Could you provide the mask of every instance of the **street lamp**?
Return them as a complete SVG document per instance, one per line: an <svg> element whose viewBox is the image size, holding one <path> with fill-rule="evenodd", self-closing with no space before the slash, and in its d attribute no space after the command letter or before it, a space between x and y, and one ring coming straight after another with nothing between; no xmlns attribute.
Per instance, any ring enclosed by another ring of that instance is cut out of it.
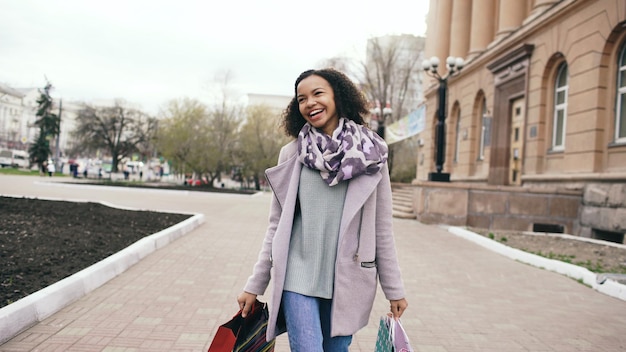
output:
<svg viewBox="0 0 626 352"><path fill-rule="evenodd" d="M429 173L428 181L446 182L450 182L450 173L442 173L445 160L445 130L446 108L447 82L449 77L453 76L459 73L464 66L464 62L462 58L448 57L446 61L447 73L444 77L439 74L438 69L440 62L439 58L433 56L429 59L422 61L422 68L426 74L437 79L439 83L438 92L438 101L436 133L436 172Z"/></svg>
<svg viewBox="0 0 626 352"><path fill-rule="evenodd" d="M391 107L389 102L387 102L385 107L381 111L379 102L377 102L376 107L370 110L370 111L374 118L371 122L370 126L381 138L385 139L385 134L386 120L391 116L393 111Z"/></svg>
<svg viewBox="0 0 626 352"><path fill-rule="evenodd" d="M382 113L382 118L380 122L379 123L378 130L378 134L379 134L381 138L385 139L385 132L387 120L389 119L392 113L392 109L389 102L387 102L385 108L383 108Z"/></svg>
<svg viewBox="0 0 626 352"><path fill-rule="evenodd" d="M379 121L379 117L381 113L380 105L377 101L375 107L369 110L372 116L370 123L370 127L373 131L377 132L378 131Z"/></svg>

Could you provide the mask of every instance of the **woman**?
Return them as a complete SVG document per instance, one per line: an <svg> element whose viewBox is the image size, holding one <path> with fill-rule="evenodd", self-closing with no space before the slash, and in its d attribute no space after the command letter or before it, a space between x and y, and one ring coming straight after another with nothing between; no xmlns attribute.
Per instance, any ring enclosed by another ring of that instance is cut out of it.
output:
<svg viewBox="0 0 626 352"><path fill-rule="evenodd" d="M258 295L263 295L272 277L272 294L269 299L270 313L266 338L270 340L283 331L282 320L286 325L291 350L296 352L347 351L352 339L352 335L367 324L376 292L378 276L394 317L399 318L407 306L393 239L391 189L387 165L388 147L382 139L363 125L363 116L368 113L367 102L355 85L343 74L333 69L304 71L295 81L295 95L283 115L283 125L287 134L297 139L281 149L278 165L265 171L275 196L272 200L269 225L253 272L237 299L245 317Z"/></svg>

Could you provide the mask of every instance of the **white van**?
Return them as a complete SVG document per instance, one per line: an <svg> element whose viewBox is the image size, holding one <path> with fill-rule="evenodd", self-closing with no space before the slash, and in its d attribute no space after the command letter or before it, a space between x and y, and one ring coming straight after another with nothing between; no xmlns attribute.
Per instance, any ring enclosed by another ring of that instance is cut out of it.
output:
<svg viewBox="0 0 626 352"><path fill-rule="evenodd" d="M29 168L29 157L28 152L19 150L0 150L0 167Z"/></svg>

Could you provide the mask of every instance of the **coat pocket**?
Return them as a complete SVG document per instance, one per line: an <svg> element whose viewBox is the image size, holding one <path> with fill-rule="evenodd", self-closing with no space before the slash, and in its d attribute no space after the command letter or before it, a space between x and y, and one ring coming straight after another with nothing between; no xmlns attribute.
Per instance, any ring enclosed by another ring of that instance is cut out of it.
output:
<svg viewBox="0 0 626 352"><path fill-rule="evenodd" d="M335 324L334 332L341 335L351 335L367 324L376 294L377 284L377 270L375 267L369 268L362 267L361 264L353 261L349 263L339 263L335 279L335 289L333 299L333 316L338 318L332 322Z"/></svg>
<svg viewBox="0 0 626 352"><path fill-rule="evenodd" d="M362 268L376 268L377 266L376 261L372 261L368 262L361 262L361 264L360 264Z"/></svg>

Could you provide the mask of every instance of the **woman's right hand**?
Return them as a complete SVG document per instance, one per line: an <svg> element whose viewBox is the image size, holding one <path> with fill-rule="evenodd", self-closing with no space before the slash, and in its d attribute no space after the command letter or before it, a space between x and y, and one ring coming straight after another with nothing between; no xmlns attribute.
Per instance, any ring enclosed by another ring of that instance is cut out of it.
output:
<svg viewBox="0 0 626 352"><path fill-rule="evenodd" d="M247 292L245 292L245 291L238 295L237 300L240 308L242 312L242 317L246 317L248 313L251 309L256 300L257 295Z"/></svg>

